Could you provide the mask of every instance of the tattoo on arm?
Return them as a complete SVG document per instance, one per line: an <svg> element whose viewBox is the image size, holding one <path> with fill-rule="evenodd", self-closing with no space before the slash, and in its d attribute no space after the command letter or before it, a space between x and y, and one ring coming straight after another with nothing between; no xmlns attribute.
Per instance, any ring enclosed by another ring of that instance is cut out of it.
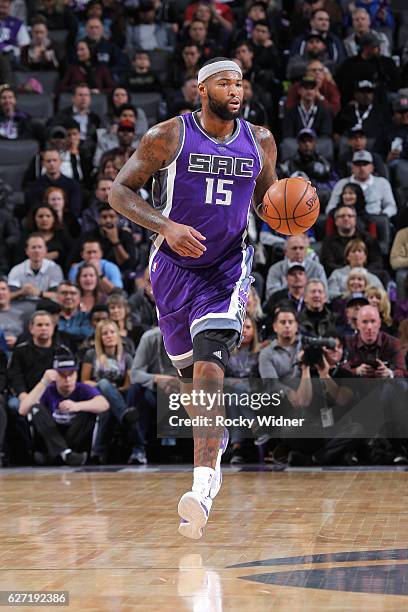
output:
<svg viewBox="0 0 408 612"><path fill-rule="evenodd" d="M261 172L257 179L253 199L253 203L256 213L262 204L263 198L267 190L274 182L278 180L276 172L277 149L275 141L273 136L269 130L263 127L258 126L254 126L255 135L263 157L263 167Z"/></svg>
<svg viewBox="0 0 408 612"><path fill-rule="evenodd" d="M156 210L137 193L155 172L166 166L176 154L179 144L181 126L180 120L176 118L154 126L144 135L136 151L120 171L113 184L109 199L110 205L118 212L132 221L159 234L166 224L167 220L160 212Z"/></svg>

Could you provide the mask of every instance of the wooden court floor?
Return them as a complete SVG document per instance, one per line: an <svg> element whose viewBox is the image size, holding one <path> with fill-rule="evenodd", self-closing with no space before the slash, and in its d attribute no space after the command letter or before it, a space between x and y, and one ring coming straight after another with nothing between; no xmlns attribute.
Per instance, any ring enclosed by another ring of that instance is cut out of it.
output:
<svg viewBox="0 0 408 612"><path fill-rule="evenodd" d="M325 471L295 470L287 471L225 470L223 487L215 502L203 541L193 542L178 536L176 507L180 495L191 487L191 471L183 466L168 468L138 468L103 471L59 470L0 470L0 590L33 591L69 590L70 608L41 608L86 611L190 611L194 612L259 611L408 611L408 472L402 469L395 471ZM32 607L9 608L30 611Z"/></svg>

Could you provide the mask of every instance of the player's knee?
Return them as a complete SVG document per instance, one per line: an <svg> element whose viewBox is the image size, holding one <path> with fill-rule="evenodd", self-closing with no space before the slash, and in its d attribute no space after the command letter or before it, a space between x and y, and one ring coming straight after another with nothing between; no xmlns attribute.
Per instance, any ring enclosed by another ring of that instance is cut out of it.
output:
<svg viewBox="0 0 408 612"><path fill-rule="evenodd" d="M239 337L238 331L227 329L229 330L205 330L199 333L194 337L193 344L194 372L195 378L204 378L219 377L220 371L224 372L229 360L230 354L237 344Z"/></svg>

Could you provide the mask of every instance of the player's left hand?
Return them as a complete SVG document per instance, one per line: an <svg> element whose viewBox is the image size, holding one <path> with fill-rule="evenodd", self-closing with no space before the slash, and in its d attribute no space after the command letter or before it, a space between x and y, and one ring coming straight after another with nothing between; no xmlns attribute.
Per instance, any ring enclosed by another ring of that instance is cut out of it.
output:
<svg viewBox="0 0 408 612"><path fill-rule="evenodd" d="M197 258L201 256L206 251L206 247L198 241L207 239L204 236L192 227L168 220L162 232L163 235L171 249L181 256Z"/></svg>

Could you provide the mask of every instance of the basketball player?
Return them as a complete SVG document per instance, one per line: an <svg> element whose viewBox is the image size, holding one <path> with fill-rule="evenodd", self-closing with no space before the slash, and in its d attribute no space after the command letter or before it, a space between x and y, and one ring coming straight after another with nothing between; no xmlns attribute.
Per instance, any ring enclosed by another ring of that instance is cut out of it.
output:
<svg viewBox="0 0 408 612"><path fill-rule="evenodd" d="M121 170L114 182L109 200L112 207L126 217L156 234L150 258L150 275L165 346L185 389L207 384L213 389L222 387L224 373L231 351L239 344L251 280L250 276L253 248L245 245L246 231L252 197L256 208L261 204L265 193L275 180L276 146L272 134L265 128L252 125L239 118L243 100L242 73L237 63L225 58L216 58L203 65L198 74L198 86L202 107L198 112L173 118L149 129L142 139L138 148ZM200 539L213 501L221 486L221 456L228 444L228 431L216 426L205 431L194 429L194 473L192 490L182 496L177 510L182 519L178 531L187 537ZM136 194L153 174L154 209ZM186 409L191 417L198 413L191 407Z"/></svg>

